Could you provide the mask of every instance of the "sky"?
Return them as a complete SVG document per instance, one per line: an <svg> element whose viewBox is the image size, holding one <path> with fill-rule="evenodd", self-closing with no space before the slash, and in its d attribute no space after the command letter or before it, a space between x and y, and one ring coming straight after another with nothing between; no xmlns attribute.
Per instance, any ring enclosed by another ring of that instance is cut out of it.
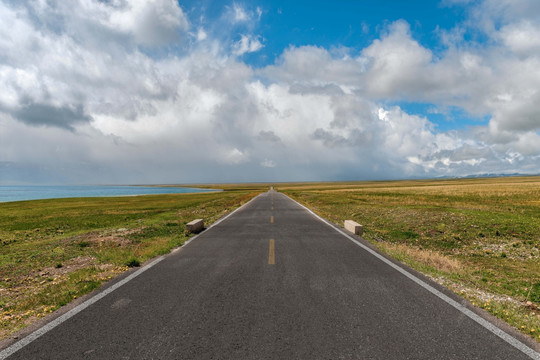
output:
<svg viewBox="0 0 540 360"><path fill-rule="evenodd" d="M0 0L0 184L137 184L362 180L455 177L489 174L540 174L540 1L531 0L353 1L282 1L68 0Z"/></svg>

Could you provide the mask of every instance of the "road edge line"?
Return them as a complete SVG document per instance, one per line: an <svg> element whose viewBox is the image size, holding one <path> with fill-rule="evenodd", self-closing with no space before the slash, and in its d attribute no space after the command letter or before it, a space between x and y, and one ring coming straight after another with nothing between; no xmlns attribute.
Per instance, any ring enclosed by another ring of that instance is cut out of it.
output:
<svg viewBox="0 0 540 360"><path fill-rule="evenodd" d="M536 360L540 360L540 353L531 348L495 325L475 313L463 305L443 293L408 271L401 267L364 244L363 244L345 232L317 214L310 209L285 194L281 193L288 198L306 210L318 219L369 253L399 272L423 288L439 298L459 311L509 344L522 352L531 358Z"/></svg>
<svg viewBox="0 0 540 360"><path fill-rule="evenodd" d="M242 209L252 202L257 198L266 193L262 192L251 199L234 210L230 213L222 217L213 223L207 228L202 232L192 237L181 246L176 248L170 252L172 253L182 249L194 240L199 237L199 235L203 234L210 229L224 221L238 211Z"/></svg>
<svg viewBox="0 0 540 360"><path fill-rule="evenodd" d="M32 332L20 340L0 351L0 360L3 360L15 353L64 322L103 298L114 291L140 275L154 266L163 260L169 255L183 248L208 230L224 221L231 216L249 204L264 193L264 192L254 197L231 212L213 223L203 232L192 237L182 245L173 250L168 254L160 256L123 279L99 292L67 312L63 314L36 330Z"/></svg>

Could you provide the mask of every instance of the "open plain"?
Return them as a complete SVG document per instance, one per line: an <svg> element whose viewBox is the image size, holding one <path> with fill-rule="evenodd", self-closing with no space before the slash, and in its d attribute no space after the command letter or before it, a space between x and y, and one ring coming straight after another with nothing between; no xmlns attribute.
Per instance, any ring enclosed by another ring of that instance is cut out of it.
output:
<svg viewBox="0 0 540 360"><path fill-rule="evenodd" d="M372 182L325 183L285 183L273 184L276 189L292 197L335 224L342 225L344 220L351 219L364 225L364 238L381 251L423 273L435 281L536 340L540 342L540 253L540 177L517 177L513 178ZM204 186L226 189L219 193L108 198L45 200L0 204L0 238L2 242L0 257L0 305L2 309L2 338L6 337L89 292L127 270L183 244L191 236L184 231L185 224L194 218L204 218L207 225L269 188L271 184L213 184Z"/></svg>
<svg viewBox="0 0 540 360"><path fill-rule="evenodd" d="M0 352L0 359L110 359L114 358L159 359L402 359L540 359L535 343L507 326L493 323L462 299L410 269L383 256L362 240L350 236L284 195L272 190L261 194L199 235L177 251L159 257L101 291L56 319Z"/></svg>
<svg viewBox="0 0 540 360"><path fill-rule="evenodd" d="M280 184L277 188L310 208L323 217L337 224L342 224L345 219L352 219L365 226L364 237L380 250L420 271L523 332L540 342L540 200L540 177L504 177L496 178L340 183Z"/></svg>
<svg viewBox="0 0 540 360"><path fill-rule="evenodd" d="M0 338L4 338L100 286L104 282L147 260L181 246L190 236L185 230L185 224L195 218L203 217L208 225L256 195L254 190L243 190L214 193L100 198L74 198L0 203Z"/></svg>

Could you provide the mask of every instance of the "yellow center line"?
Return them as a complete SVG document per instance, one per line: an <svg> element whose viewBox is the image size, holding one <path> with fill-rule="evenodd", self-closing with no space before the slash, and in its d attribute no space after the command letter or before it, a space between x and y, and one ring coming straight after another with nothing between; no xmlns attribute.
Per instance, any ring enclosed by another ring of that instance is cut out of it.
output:
<svg viewBox="0 0 540 360"><path fill-rule="evenodd" d="M274 239L270 239L269 242L269 253L268 264L270 265L274 265L275 263L274 245Z"/></svg>
<svg viewBox="0 0 540 360"><path fill-rule="evenodd" d="M270 223L274 223L274 217L273 214L270 218Z"/></svg>

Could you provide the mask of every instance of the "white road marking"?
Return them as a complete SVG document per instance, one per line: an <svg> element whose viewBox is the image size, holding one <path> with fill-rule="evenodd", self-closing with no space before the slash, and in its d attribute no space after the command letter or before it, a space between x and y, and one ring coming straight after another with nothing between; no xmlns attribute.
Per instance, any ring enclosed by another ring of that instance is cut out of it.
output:
<svg viewBox="0 0 540 360"><path fill-rule="evenodd" d="M135 278L149 269L164 259L163 255L122 280L89 299L35 331L7 348L0 352L0 359L5 359L9 356L48 332L54 328L72 317L98 301L131 280Z"/></svg>
<svg viewBox="0 0 540 360"><path fill-rule="evenodd" d="M428 291L464 314L471 319L516 348L531 358L536 360L540 360L540 354L504 331L467 308L425 282L406 270L402 268L346 233L315 213L310 209L284 194L283 194L306 210L314 216L357 245L377 258L396 270Z"/></svg>
<svg viewBox="0 0 540 360"><path fill-rule="evenodd" d="M32 342L64 322L103 298L128 282L132 280L162 261L168 255L164 255L157 258L148 264L142 267L130 275L106 289L98 293L89 299L80 304L69 311L48 323L0 352L0 360L3 360ZM241 209L245 207L262 194L260 194L222 218L212 224L207 230L217 225L225 220ZM186 246L200 235L200 234L194 236L186 242L180 247L171 252L171 253Z"/></svg>

